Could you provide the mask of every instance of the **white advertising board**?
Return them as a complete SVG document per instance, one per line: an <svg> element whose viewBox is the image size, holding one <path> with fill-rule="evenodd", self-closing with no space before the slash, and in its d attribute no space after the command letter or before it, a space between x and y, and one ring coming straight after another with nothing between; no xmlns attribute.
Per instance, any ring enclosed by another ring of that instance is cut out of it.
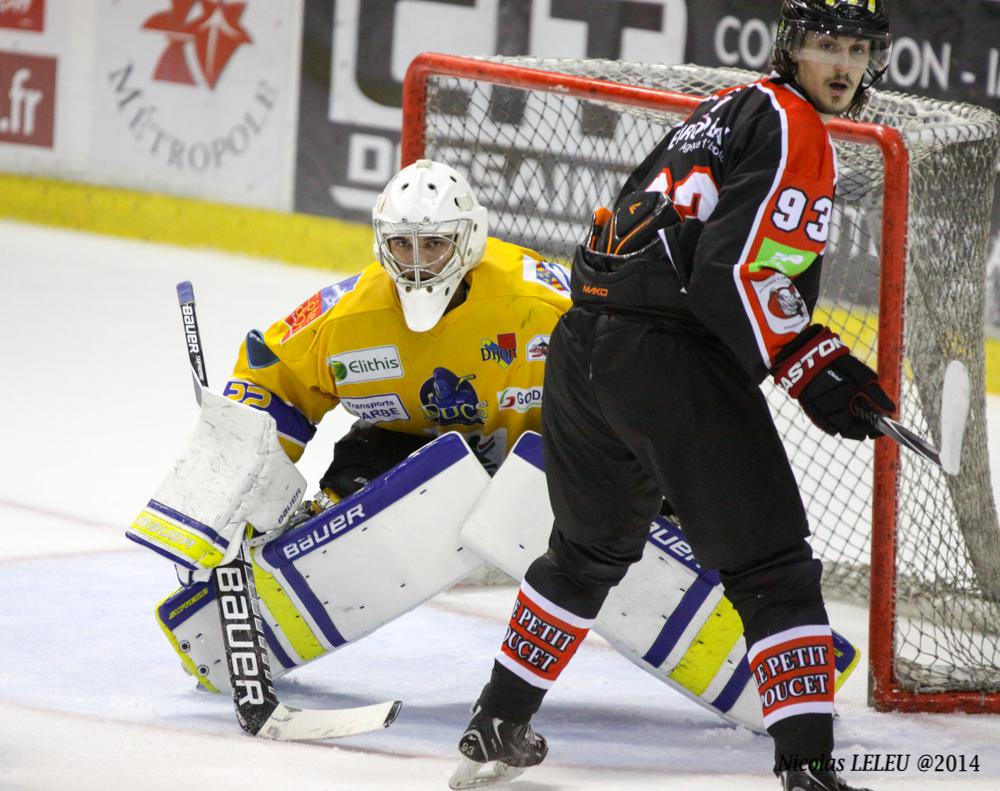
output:
<svg viewBox="0 0 1000 791"><path fill-rule="evenodd" d="M91 88L90 165L116 184L283 210L291 209L302 0L235 0L208 2L201 0L96 0L94 75Z"/></svg>

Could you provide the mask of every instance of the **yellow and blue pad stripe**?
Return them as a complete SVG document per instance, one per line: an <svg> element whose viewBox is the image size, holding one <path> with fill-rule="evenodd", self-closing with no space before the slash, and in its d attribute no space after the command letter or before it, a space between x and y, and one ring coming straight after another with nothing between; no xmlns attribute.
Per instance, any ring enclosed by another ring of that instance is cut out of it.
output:
<svg viewBox="0 0 1000 791"><path fill-rule="evenodd" d="M152 498L145 508L126 531L126 537L189 569L212 568L218 565L231 543L207 525Z"/></svg>

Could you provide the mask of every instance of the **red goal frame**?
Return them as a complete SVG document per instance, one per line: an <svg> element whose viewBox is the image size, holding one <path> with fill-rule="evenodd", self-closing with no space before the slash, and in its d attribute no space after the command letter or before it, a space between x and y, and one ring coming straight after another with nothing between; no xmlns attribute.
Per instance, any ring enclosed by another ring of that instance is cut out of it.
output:
<svg viewBox="0 0 1000 791"><path fill-rule="evenodd" d="M964 691L946 692L916 692L900 687L894 672L895 581L899 445L886 438L876 439L874 456L869 631L870 704L879 710L982 713L1000 711L1000 694ZM401 154L403 167L423 157L428 77L446 76L585 99L608 101L623 105L684 113L694 109L702 98L673 92L436 53L423 53L413 60L404 79ZM892 127L835 119L827 128L835 139L879 147L884 161L884 201L881 234L881 267L877 353L879 374L884 389L898 404L902 363L905 272L909 202L909 156L900 132Z"/></svg>

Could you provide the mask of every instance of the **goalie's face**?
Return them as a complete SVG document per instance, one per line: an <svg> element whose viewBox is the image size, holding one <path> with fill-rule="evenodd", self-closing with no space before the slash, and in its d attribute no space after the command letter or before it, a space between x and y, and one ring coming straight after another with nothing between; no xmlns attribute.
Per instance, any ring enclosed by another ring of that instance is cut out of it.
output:
<svg viewBox="0 0 1000 791"><path fill-rule="evenodd" d="M454 238L438 235L391 236L387 241L388 253L398 269L401 276L416 283L440 274L454 257L456 248Z"/></svg>
<svg viewBox="0 0 1000 791"><path fill-rule="evenodd" d="M455 298L464 275L470 267L465 261L462 251L466 249L472 223L467 218L438 222L423 221L419 223L374 221L377 257L394 282L407 325L411 330L421 332L434 326Z"/></svg>

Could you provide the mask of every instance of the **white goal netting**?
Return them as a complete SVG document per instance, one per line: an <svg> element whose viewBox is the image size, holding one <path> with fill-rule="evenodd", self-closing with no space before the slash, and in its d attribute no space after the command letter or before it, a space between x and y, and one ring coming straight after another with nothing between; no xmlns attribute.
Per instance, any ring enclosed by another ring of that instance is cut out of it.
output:
<svg viewBox="0 0 1000 791"><path fill-rule="evenodd" d="M900 686L919 692L942 690L1000 691L1000 533L991 488L984 408L984 357L985 263L1000 130L1000 118L985 109L876 91L861 119L900 130L909 154L909 207L906 215L905 290L900 421L936 442L943 370L950 358L967 364L974 394L960 476L952 478L903 450L897 475L894 670ZM564 260L584 237L593 207L611 202L628 173L682 115L618 104L611 92L586 101L555 92L510 87L463 77L432 76L428 82L423 151L463 170L491 214L491 233ZM868 602L873 492L873 444L833 440L814 429L795 404L776 391L768 395L801 486L814 533L813 547L825 563L824 586L828 596ZM875 365L878 334L883 209L895 196L885 194L882 153L877 146L837 140L840 179L817 319L833 325L859 356ZM661 66L605 61L490 58L494 62L700 96L760 77L751 72L690 66Z"/></svg>

